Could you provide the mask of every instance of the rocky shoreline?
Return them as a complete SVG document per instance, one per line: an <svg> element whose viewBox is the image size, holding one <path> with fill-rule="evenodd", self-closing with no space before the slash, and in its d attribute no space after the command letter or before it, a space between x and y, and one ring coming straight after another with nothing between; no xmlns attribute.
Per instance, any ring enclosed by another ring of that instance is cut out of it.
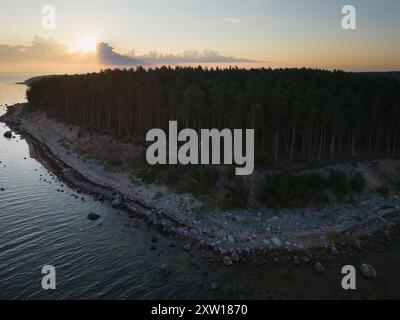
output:
<svg viewBox="0 0 400 320"><path fill-rule="evenodd" d="M262 208L258 210L233 210L226 212L219 210L209 213L200 212L198 200L187 194L177 194L164 187L135 182L119 173L105 172L103 167L95 160L83 159L66 148L66 144L72 145L79 128L72 128L49 119L43 114L23 113L24 104L8 108L8 113L1 118L12 130L21 133L29 144L32 155L64 181L78 194L83 192L92 195L94 199L125 211L130 216L142 218L155 228L176 238L186 252L196 248L205 251L208 261L218 261L228 266L241 261L256 260L262 263L270 259L277 263L291 262L295 264L306 263L312 264L316 272L323 272L324 268L320 260L323 255L335 256L345 254L353 255L367 246L374 246L374 243L389 244L391 240L395 223L400 217L400 199L397 195L386 198L377 195L367 197L356 206L345 204L332 204L322 208L312 208L277 210Z"/></svg>

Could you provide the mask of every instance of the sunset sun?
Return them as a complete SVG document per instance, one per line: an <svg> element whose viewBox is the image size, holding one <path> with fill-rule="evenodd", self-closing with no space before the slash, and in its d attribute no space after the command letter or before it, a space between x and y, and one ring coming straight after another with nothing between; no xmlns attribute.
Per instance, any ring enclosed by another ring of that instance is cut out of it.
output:
<svg viewBox="0 0 400 320"><path fill-rule="evenodd" d="M85 52L96 52L97 43L97 39L94 37L89 36L82 39L80 46L80 50L84 51Z"/></svg>

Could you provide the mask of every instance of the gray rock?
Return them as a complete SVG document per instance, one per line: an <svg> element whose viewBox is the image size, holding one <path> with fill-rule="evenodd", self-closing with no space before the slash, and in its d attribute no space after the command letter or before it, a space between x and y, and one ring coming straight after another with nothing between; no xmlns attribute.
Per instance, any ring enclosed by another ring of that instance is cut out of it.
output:
<svg viewBox="0 0 400 320"><path fill-rule="evenodd" d="M214 289L214 291L219 289L220 287L218 283L219 282L214 281L212 282L211 282L210 286L213 291Z"/></svg>
<svg viewBox="0 0 400 320"><path fill-rule="evenodd" d="M184 245L184 249L186 252L190 252L192 249L192 247L190 243L188 243Z"/></svg>
<svg viewBox="0 0 400 320"><path fill-rule="evenodd" d="M232 259L228 256L224 256L226 257L223 257L222 261L225 266L231 266L233 263Z"/></svg>
<svg viewBox="0 0 400 320"><path fill-rule="evenodd" d="M339 252L335 245L332 245L331 248L331 253L336 256Z"/></svg>
<svg viewBox="0 0 400 320"><path fill-rule="evenodd" d="M325 271L325 269L321 262L317 262L316 264L315 262L314 269L315 271L319 273L324 273Z"/></svg>
<svg viewBox="0 0 400 320"><path fill-rule="evenodd" d="M293 258L293 264L295 265L299 265L301 263L299 258L296 256Z"/></svg>
<svg viewBox="0 0 400 320"><path fill-rule="evenodd" d="M98 214L93 213L89 213L87 217L87 219L91 220L92 221L98 220L100 217Z"/></svg>
<svg viewBox="0 0 400 320"><path fill-rule="evenodd" d="M168 276L172 271L169 265L167 264L162 264L160 268L160 274L164 277Z"/></svg>
<svg viewBox="0 0 400 320"><path fill-rule="evenodd" d="M153 236L151 240L152 243L158 243L158 241L159 241L157 237Z"/></svg>
<svg viewBox="0 0 400 320"><path fill-rule="evenodd" d="M359 251L363 250L362 249L361 243L359 239L355 239L353 243L354 247Z"/></svg>
<svg viewBox="0 0 400 320"><path fill-rule="evenodd" d="M271 241L274 245L278 247L282 247L283 243L278 237L275 237L271 238Z"/></svg>
<svg viewBox="0 0 400 320"><path fill-rule="evenodd" d="M375 269L372 265L365 264L361 264L359 268L362 275L366 278L370 279L375 278L377 277L377 273Z"/></svg>
<svg viewBox="0 0 400 320"><path fill-rule="evenodd" d="M111 203L111 205L113 208L117 208L120 207L121 203L120 199L119 198L115 198Z"/></svg>
<svg viewBox="0 0 400 320"><path fill-rule="evenodd" d="M240 261L240 259L239 255L235 252L234 252L231 254L231 258L233 262L237 262L236 263Z"/></svg>
<svg viewBox="0 0 400 320"><path fill-rule="evenodd" d="M235 242L235 238L233 236L229 235L228 234L227 239L228 241L232 243L234 243Z"/></svg>

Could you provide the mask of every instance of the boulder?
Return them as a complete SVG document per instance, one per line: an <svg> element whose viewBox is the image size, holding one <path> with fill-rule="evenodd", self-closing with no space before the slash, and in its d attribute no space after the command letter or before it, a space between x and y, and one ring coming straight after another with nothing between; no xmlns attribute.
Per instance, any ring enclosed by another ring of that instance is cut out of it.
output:
<svg viewBox="0 0 400 320"><path fill-rule="evenodd" d="M87 219L91 220L92 221L98 220L100 217L98 214L93 213L89 213L87 217Z"/></svg>
<svg viewBox="0 0 400 320"><path fill-rule="evenodd" d="M240 261L240 257L238 253L234 252L231 254L231 257L232 261L237 263L238 262Z"/></svg>
<svg viewBox="0 0 400 320"><path fill-rule="evenodd" d="M111 203L111 205L113 208L117 208L121 206L121 202L119 198L114 198Z"/></svg>
<svg viewBox="0 0 400 320"><path fill-rule="evenodd" d="M218 290L220 286L219 286L218 282L214 281L212 283L211 281L210 287L211 285L211 289L215 291L216 290Z"/></svg>
<svg viewBox="0 0 400 320"><path fill-rule="evenodd" d="M321 262L317 262L316 264L315 262L314 269L315 271L319 273L324 273L325 271L325 269Z"/></svg>
<svg viewBox="0 0 400 320"><path fill-rule="evenodd" d="M171 270L172 271L169 265L167 264L162 264L160 268L160 272L161 276L165 277L171 274Z"/></svg>
<svg viewBox="0 0 400 320"><path fill-rule="evenodd" d="M359 268L362 275L366 278L370 279L375 278L377 277L377 273L375 269L372 265L365 264L361 264Z"/></svg>
<svg viewBox="0 0 400 320"><path fill-rule="evenodd" d="M274 237L270 239L273 244L278 247L282 247L283 243L278 237Z"/></svg>
<svg viewBox="0 0 400 320"><path fill-rule="evenodd" d="M224 256L226 257L223 257L222 262L223 262L225 266L231 266L233 263L232 259L228 256Z"/></svg>
<svg viewBox="0 0 400 320"><path fill-rule="evenodd" d="M152 243L158 243L158 241L159 241L157 237L153 236L151 240Z"/></svg>

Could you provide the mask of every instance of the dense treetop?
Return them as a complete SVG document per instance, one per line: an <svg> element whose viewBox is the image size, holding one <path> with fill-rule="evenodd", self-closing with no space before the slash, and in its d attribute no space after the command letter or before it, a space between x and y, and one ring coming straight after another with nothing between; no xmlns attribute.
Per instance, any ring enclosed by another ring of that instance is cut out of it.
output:
<svg viewBox="0 0 400 320"><path fill-rule="evenodd" d="M399 79L343 72L305 69L211 69L183 67L172 68L164 67L148 70L140 68L127 70L105 70L99 73L43 78L31 82L27 95L32 108L46 111L49 116L94 130L112 134L122 139L143 139L150 128L161 128L168 130L168 120L177 120L181 128L192 128L198 130L204 128L254 128L256 133L256 163L261 164L276 162L284 163L305 162L379 156L398 156L400 151L400 83Z"/></svg>

